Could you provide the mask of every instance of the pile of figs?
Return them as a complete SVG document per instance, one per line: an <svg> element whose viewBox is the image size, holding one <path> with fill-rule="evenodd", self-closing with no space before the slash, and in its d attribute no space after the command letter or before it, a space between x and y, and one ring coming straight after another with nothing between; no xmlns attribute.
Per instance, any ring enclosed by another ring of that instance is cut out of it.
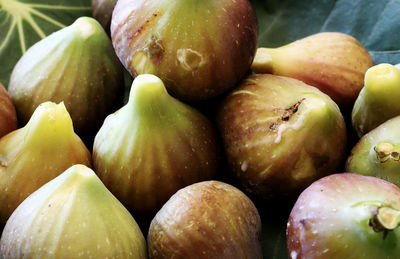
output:
<svg viewBox="0 0 400 259"><path fill-rule="evenodd" d="M400 258L400 101L400 67L392 64L375 64L365 47L351 35L337 32L321 32L277 48L258 47L258 20L249 0L117 0L92 0L93 17L80 17L72 24L49 35L29 48L13 69L9 84L0 88L0 258L267 258L271 255L271 225L285 222L280 234L285 235L286 258Z"/></svg>

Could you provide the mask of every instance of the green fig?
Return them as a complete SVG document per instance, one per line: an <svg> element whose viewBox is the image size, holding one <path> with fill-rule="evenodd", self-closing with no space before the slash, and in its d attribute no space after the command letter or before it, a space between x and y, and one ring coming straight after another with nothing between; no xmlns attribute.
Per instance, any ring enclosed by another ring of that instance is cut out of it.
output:
<svg viewBox="0 0 400 259"><path fill-rule="evenodd" d="M126 207L136 215L152 217L169 198L173 194L179 189L195 182L210 179L217 175L219 164L219 148L215 129L209 120L197 111L185 104L170 96L167 92L162 81L156 76L147 74L136 77L132 84L129 101L126 105L115 113L107 117L103 125L95 137L92 156L95 171L110 190Z"/></svg>
<svg viewBox="0 0 400 259"><path fill-rule="evenodd" d="M257 209L250 199L242 192L231 185L217 181L205 181L185 187L173 195L152 220L147 238L148 244L149 258L174 258L178 259L195 258L215 259L250 258L254 259L262 258L260 237L261 233L261 220Z"/></svg>
<svg viewBox="0 0 400 259"><path fill-rule="evenodd" d="M400 186L400 136L399 128L400 122L400 116L397 116L383 123L376 128L364 135L353 148L346 164L346 170L349 172L356 173L368 176L372 176L380 178Z"/></svg>
<svg viewBox="0 0 400 259"><path fill-rule="evenodd" d="M0 258L6 259L29 258L55 258L59 259L68 258L107 258L136 259L147 258L146 246L144 236L134 219L118 200L111 194L92 170L83 165L74 165L57 177L36 191L21 203L8 220L0 240Z"/></svg>
<svg viewBox="0 0 400 259"><path fill-rule="evenodd" d="M110 32L110 28L112 13L117 1L118 0L91 0L91 4L92 14L95 19L99 22L108 33Z"/></svg>
<svg viewBox="0 0 400 259"><path fill-rule="evenodd" d="M222 137L228 162L232 171L243 185L247 191L265 199L296 195L314 181L328 174L334 173L341 168L345 158L346 140L346 129L343 117L336 103L328 96L317 89L298 80L291 78L267 74L256 74L248 77L233 91L228 95L219 108L217 120Z"/></svg>
<svg viewBox="0 0 400 259"><path fill-rule="evenodd" d="M78 163L90 166L91 162L91 156L89 151L79 137L74 133L73 128L72 121L63 103L57 104L50 102L45 102L37 108L26 126L17 130L13 131L0 139L0 224L5 222L12 212L23 200L40 187L60 174L65 170L71 166Z"/></svg>
<svg viewBox="0 0 400 259"><path fill-rule="evenodd" d="M102 27L95 19L87 17L80 17L73 24L52 34L33 45L19 60L12 72L8 89L17 111L18 117L21 123L26 123L38 105L44 101L64 102L73 120L75 129L80 136L92 134L97 131L106 116L122 103L124 88L122 67L115 54L110 40Z"/></svg>
<svg viewBox="0 0 400 259"><path fill-rule="evenodd" d="M17 117L15 108L9 95L7 91L4 86L0 83L0 137L1 137L7 134L16 129L17 129Z"/></svg>
<svg viewBox="0 0 400 259"><path fill-rule="evenodd" d="M382 123L400 114L400 104L398 100L400 99L400 70L391 64L382 63L374 66L368 69L365 75L365 83L354 105L352 112L352 124L358 136L360 137L378 126Z"/></svg>
<svg viewBox="0 0 400 259"><path fill-rule="evenodd" d="M363 80L366 70L373 65L373 61L368 52L360 42L350 35L342 33L332 32L324 32L315 34L293 42L284 46L276 48L258 48L254 61L252 65L252 70L258 73L269 73L296 78L308 84L318 88L323 92L327 94L340 106L348 108L352 106L363 86Z"/></svg>
<svg viewBox="0 0 400 259"><path fill-rule="evenodd" d="M181 100L192 101L209 99L225 92L232 87L248 72L256 51L258 35L258 25L256 15L249 0L222 0L218 1L210 0L178 0L174 1L166 0L119 0L114 9L111 24L111 35L114 48L123 65L134 77L140 74L154 74L162 79L170 93Z"/></svg>

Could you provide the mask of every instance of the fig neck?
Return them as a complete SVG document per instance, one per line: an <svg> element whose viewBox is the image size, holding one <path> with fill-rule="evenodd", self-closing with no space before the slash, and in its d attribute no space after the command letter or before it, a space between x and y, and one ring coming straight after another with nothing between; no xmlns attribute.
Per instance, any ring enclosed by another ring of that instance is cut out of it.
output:
<svg viewBox="0 0 400 259"><path fill-rule="evenodd" d="M258 48L255 55L251 68L255 73L272 73L273 69L273 62L272 53L276 50L272 48Z"/></svg>

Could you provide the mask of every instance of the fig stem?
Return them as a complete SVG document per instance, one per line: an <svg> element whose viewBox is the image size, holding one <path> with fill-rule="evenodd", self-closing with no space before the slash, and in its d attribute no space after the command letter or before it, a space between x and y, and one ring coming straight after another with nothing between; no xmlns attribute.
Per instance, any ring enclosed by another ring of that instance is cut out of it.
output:
<svg viewBox="0 0 400 259"><path fill-rule="evenodd" d="M256 52L255 57L251 66L251 69L256 73L271 73L272 71L272 58L270 52L273 49L267 48L258 48Z"/></svg>
<svg viewBox="0 0 400 259"><path fill-rule="evenodd" d="M400 211L397 210L389 207L379 207L377 211L377 213L375 217L375 223L377 223L379 227L383 228L383 230L392 230L400 226Z"/></svg>

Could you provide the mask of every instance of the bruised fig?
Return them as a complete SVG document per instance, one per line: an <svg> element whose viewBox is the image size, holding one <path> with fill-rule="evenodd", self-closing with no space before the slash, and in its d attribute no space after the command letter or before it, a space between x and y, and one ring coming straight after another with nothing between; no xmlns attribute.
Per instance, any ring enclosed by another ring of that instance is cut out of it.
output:
<svg viewBox="0 0 400 259"><path fill-rule="evenodd" d="M258 49L251 69L257 73L269 73L296 78L308 84L318 88L323 92L329 95L339 106L348 107L352 106L363 86L363 80L366 70L373 65L373 61L368 52L358 40L348 34L333 32L325 32L312 35L278 48L260 48Z"/></svg>
<svg viewBox="0 0 400 259"><path fill-rule="evenodd" d="M80 136L92 134L97 131L106 116L114 110L122 101L124 88L122 68L116 56L109 38L101 26L95 19L87 17L81 17L71 25L52 34L33 45L21 58L13 69L9 85L9 91L16 108L20 123L26 123L38 105L44 101L64 102L73 120L75 129Z"/></svg>
<svg viewBox="0 0 400 259"><path fill-rule="evenodd" d="M14 105L7 91L4 86L0 83L0 137L1 137L7 134L16 129L17 129L17 117Z"/></svg>
<svg viewBox="0 0 400 259"><path fill-rule="evenodd" d="M360 137L378 126L382 123L400 114L400 70L393 65L384 63L382 64L376 65L368 69L365 75L365 83L354 105L352 112L352 121L353 127L358 135Z"/></svg>
<svg viewBox="0 0 400 259"><path fill-rule="evenodd" d="M217 181L205 181L185 187L174 194L156 215L151 223L147 239L150 258L198 258L213 259L250 258L254 259L262 258L260 238L261 230L261 221L258 211L250 199L242 192L231 185Z"/></svg>
<svg viewBox="0 0 400 259"><path fill-rule="evenodd" d="M374 176L388 181L400 186L400 134L399 130L400 120L400 115L385 122L376 128L364 135L353 148L350 156L347 161L346 170L350 172L370 176Z"/></svg>
<svg viewBox="0 0 400 259"><path fill-rule="evenodd" d="M194 109L172 97L168 94L161 80L156 75L139 75L133 82L128 103L115 113L107 117L103 125L95 137L93 149L93 160L95 171L110 190L124 205L136 215L152 217L169 198L173 194L182 187L200 181L210 179L217 175L219 160L219 148L215 130L210 121Z"/></svg>
<svg viewBox="0 0 400 259"><path fill-rule="evenodd" d="M105 30L105 31L110 32L110 28L112 13L117 1L118 0L91 0L91 4L92 14L95 19L100 23Z"/></svg>
<svg viewBox="0 0 400 259"><path fill-rule="evenodd" d="M46 102L38 106L27 125L6 135L0 140L0 225L6 221L16 207L27 197L33 192L71 166L78 163L90 166L91 162L90 153L79 137L74 133L71 119L63 103L57 104L50 102Z"/></svg>
<svg viewBox="0 0 400 259"><path fill-rule="evenodd" d="M247 191L265 199L297 194L314 181L328 174L336 172L342 165L344 161L346 142L346 131L344 119L337 105L328 96L317 89L298 80L291 78L266 74L256 74L250 76L228 95L219 108L217 120L224 144L227 157L231 169Z"/></svg>
<svg viewBox="0 0 400 259"><path fill-rule="evenodd" d="M118 0L113 13L111 24L111 34L113 45L119 58L125 67L134 77L140 74L154 74L162 79L170 93L176 97L187 101L204 100L217 96L231 88L248 72L256 51L258 35L258 25L254 10L248 0L201 0L179 0L175 1L165 0Z"/></svg>
<svg viewBox="0 0 400 259"><path fill-rule="evenodd" d="M123 206L108 190L92 170L83 165L74 165L57 177L39 189L31 195L13 212L4 229L0 242L0 258L6 259L25 258L106 258L126 258L139 259L146 258L146 246L144 237L136 222L130 214Z"/></svg>
<svg viewBox="0 0 400 259"><path fill-rule="evenodd" d="M287 239L288 253L291 259L341 259L345 258L392 259L400 258L400 190L397 186L378 178L348 173L327 176L315 182L306 189L299 197L291 211L287 226Z"/></svg>

